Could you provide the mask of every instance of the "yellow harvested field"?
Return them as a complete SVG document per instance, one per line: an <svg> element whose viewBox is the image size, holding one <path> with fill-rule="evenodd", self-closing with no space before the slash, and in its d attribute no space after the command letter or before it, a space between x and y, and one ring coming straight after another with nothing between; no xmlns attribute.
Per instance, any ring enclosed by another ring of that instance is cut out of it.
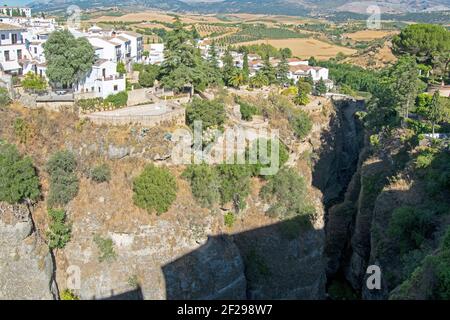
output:
<svg viewBox="0 0 450 320"><path fill-rule="evenodd" d="M142 28L158 28L167 30L171 30L171 29L162 24L158 23L153 23L144 22L134 25L135 27Z"/></svg>
<svg viewBox="0 0 450 320"><path fill-rule="evenodd" d="M331 44L321 41L315 39L307 38L293 38L289 39L277 39L259 40L247 42L239 43L235 45L265 44L269 44L277 48L291 48L293 55L302 58L308 58L313 56L317 59L322 60L326 60L333 57L338 53L341 52L347 55L351 55L357 52L356 50Z"/></svg>
<svg viewBox="0 0 450 320"><path fill-rule="evenodd" d="M382 38L389 35L397 34L398 32L394 31L378 30L362 30L354 33L344 34L344 36L356 41L369 41Z"/></svg>
<svg viewBox="0 0 450 320"><path fill-rule="evenodd" d="M163 22L170 23L174 22L174 15L156 11L143 11L145 12L132 13L126 14L122 16L117 17L113 16L103 16L95 18L91 20L92 22L107 21L120 21L124 22L145 21L158 21ZM205 15L187 14L185 15L180 15L181 21L185 23L213 23L224 22L213 15Z"/></svg>
<svg viewBox="0 0 450 320"><path fill-rule="evenodd" d="M219 15L222 17L230 19L228 20L220 19L218 15L210 14L201 15L199 14L184 14L182 15L178 14L178 15L183 23L191 24L200 23L225 23L248 22L256 23L257 22L264 23L268 25L273 25L277 23L286 24L298 24L310 21L319 21L316 19L304 18L276 15L248 14L229 14ZM170 23L174 21L175 14L152 10L145 10L147 11L126 14L122 16L102 16L91 19L90 22L109 21L127 22L154 21L159 21L165 23Z"/></svg>

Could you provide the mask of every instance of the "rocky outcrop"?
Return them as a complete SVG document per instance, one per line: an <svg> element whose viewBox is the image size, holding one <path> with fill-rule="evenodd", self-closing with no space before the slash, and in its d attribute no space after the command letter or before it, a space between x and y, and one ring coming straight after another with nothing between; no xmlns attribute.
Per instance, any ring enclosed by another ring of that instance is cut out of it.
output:
<svg viewBox="0 0 450 320"><path fill-rule="evenodd" d="M356 170L360 151L364 144L364 135L361 121L357 119L356 112L364 110L364 102L351 100L338 100L334 102L334 114L331 115L328 130L321 133L321 143L317 145L318 149L314 151L316 159L313 164L313 185L323 192L323 203L328 207L334 203L339 202L342 198L353 175Z"/></svg>
<svg viewBox="0 0 450 320"><path fill-rule="evenodd" d="M28 207L24 205L8 205L4 203L0 203L0 299L54 299L58 297L56 285L53 277L55 266L50 253L48 247L35 230L31 216Z"/></svg>
<svg viewBox="0 0 450 320"><path fill-rule="evenodd" d="M321 148L315 150L315 160L313 164L313 185L322 191L324 204L327 211L325 215L325 255L327 259L326 271L328 277L332 278L340 269L351 246L350 239L356 213L356 201L359 195L360 183L360 172L359 168L364 155L361 151L364 146L364 131L356 113L364 109L364 102L345 99L334 101L334 111L330 118L328 129L321 133L321 142L315 144Z"/></svg>

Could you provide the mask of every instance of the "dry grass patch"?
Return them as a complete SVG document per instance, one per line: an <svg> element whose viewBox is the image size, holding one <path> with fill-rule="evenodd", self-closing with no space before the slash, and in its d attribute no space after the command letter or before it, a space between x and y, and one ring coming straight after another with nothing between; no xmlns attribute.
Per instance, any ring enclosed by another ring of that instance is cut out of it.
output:
<svg viewBox="0 0 450 320"><path fill-rule="evenodd" d="M236 45L267 44L269 44L277 48L291 48L293 55L302 58L308 58L313 56L320 60L326 60L331 58L337 55L340 51L346 55L351 55L357 52L356 50L331 44L318 40L310 38L294 38L296 39L290 38L292 39L277 39L259 40L247 42L240 43Z"/></svg>
<svg viewBox="0 0 450 320"><path fill-rule="evenodd" d="M383 38L387 36L393 35L398 33L397 31L379 30L363 30L356 32L352 33L344 34L344 36L356 41L369 41Z"/></svg>

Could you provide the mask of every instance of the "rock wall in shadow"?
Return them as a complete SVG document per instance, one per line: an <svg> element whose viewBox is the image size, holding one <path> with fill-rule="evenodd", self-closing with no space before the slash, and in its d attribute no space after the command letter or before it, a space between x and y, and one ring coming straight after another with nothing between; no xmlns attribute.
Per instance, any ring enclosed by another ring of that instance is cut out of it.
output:
<svg viewBox="0 0 450 320"><path fill-rule="evenodd" d="M293 219L276 224L236 234L210 237L204 246L162 267L166 283L166 299L325 299L325 263L323 257L323 249L324 237L323 230L316 230L310 227L304 227L300 221Z"/></svg>

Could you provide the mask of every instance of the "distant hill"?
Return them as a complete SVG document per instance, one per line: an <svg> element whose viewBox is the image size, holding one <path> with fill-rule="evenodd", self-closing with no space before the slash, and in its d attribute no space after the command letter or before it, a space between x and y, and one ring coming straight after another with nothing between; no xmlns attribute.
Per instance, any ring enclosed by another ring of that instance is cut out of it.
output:
<svg viewBox="0 0 450 320"><path fill-rule="evenodd" d="M267 14L300 15L306 15L312 13L352 12L354 13L365 14L369 5L378 5L383 13L397 13L417 12L450 10L450 0L393 0L373 1L359 0L361 1L343 0L37 0L29 4L34 10L43 11L48 11L65 9L72 4L77 5L82 8L105 7L117 6L122 7L150 8L182 12L221 13L244 13Z"/></svg>

